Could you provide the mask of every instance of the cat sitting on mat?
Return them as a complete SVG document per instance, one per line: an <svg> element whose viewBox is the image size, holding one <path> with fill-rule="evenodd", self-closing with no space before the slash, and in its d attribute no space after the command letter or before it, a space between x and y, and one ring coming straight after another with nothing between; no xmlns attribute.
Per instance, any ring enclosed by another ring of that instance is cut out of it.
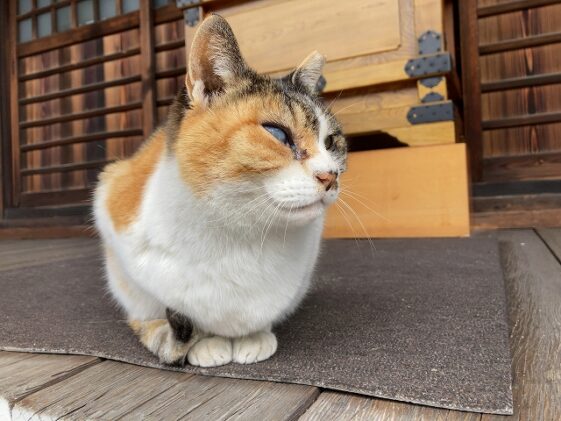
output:
<svg viewBox="0 0 561 421"><path fill-rule="evenodd" d="M277 341L271 327L294 311L306 293L318 255L326 207L338 198L339 176L346 164L346 143L339 125L317 96L316 88L325 60L315 51L287 76L277 79L258 74L245 64L230 26L223 18L213 15L202 22L195 35L190 53L186 85L172 105L168 119L131 158L111 164L102 172L95 194L95 220L104 245L109 290L126 313L129 324L142 343L163 362L211 367L233 362L245 364L264 360L276 353Z"/></svg>

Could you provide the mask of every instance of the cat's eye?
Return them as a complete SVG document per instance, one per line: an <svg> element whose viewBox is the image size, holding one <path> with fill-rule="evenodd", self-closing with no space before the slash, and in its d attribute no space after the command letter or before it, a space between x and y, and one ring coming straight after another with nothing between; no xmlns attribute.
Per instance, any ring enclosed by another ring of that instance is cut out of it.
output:
<svg viewBox="0 0 561 421"><path fill-rule="evenodd" d="M291 144L291 140L290 137L287 132L283 129L277 126L268 124L264 124L261 126L271 134L271 135L284 144L289 145Z"/></svg>
<svg viewBox="0 0 561 421"><path fill-rule="evenodd" d="M324 143L327 150L329 150L333 147L334 143L334 136L332 135L330 135L325 138Z"/></svg>

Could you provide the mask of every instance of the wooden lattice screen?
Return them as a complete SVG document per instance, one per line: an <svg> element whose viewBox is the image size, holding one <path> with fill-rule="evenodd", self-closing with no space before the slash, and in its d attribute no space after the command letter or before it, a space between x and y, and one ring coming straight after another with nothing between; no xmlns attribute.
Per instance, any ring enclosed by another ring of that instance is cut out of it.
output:
<svg viewBox="0 0 561 421"><path fill-rule="evenodd" d="M9 184L6 207L16 208L86 204L101 167L115 159L130 155L166 114L167 108L184 80L185 58L183 13L167 0L35 0L9 1L10 107L11 138L9 147L10 159Z"/></svg>

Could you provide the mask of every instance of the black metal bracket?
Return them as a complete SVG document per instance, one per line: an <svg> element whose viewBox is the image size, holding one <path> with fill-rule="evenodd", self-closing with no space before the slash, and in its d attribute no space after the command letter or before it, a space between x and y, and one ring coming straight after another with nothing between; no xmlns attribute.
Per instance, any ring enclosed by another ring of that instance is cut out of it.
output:
<svg viewBox="0 0 561 421"><path fill-rule="evenodd" d="M444 103L416 106L411 107L407 114L407 118L410 123L414 125L416 124L429 123L443 121L450 121L454 119L454 110L452 102L448 102Z"/></svg>
<svg viewBox="0 0 561 421"><path fill-rule="evenodd" d="M451 71L451 57L449 53L437 53L439 54L429 55L408 60L404 69L408 76L412 78L418 78L447 73Z"/></svg>
<svg viewBox="0 0 561 421"><path fill-rule="evenodd" d="M445 98L440 94L436 92L429 92L428 94L424 96L421 100L422 103L436 102L445 100Z"/></svg>
<svg viewBox="0 0 561 421"><path fill-rule="evenodd" d="M442 38L440 34L436 31L428 30L422 34L418 39L419 49L419 54L423 55L428 54L433 54L438 53L442 51Z"/></svg>
<svg viewBox="0 0 561 421"><path fill-rule="evenodd" d="M420 83L424 86L428 88L433 88L437 86L443 79L442 77L438 76L437 77L433 77L422 79L421 78Z"/></svg>

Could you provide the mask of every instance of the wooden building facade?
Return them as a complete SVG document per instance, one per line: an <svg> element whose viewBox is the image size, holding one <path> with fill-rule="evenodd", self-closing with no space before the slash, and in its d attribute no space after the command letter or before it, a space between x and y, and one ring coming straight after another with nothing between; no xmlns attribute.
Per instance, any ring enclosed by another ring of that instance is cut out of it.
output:
<svg viewBox="0 0 561 421"><path fill-rule="evenodd" d="M312 47L323 42L334 60L328 61L326 98L333 106L348 133L360 140L352 142L356 150L387 148L387 135L401 146L410 146L412 150L380 155L352 155L359 167L380 169L376 174L402 181L403 195L388 192L373 198L381 201L402 197L386 209L397 214L420 204L428 209L427 221L436 216L443 227L450 223L450 215L468 214L466 178L469 169L476 226L512 226L515 218L528 210L546 209L545 225L551 225L561 213L561 119L560 84L561 0L388 0L376 3L364 0L342 3L332 0L312 0L302 3L291 0L24 0L8 0L0 5L0 36L5 47L0 52L0 86L2 90L0 128L1 165L0 226L33 226L38 224L81 225L87 222L91 192L100 169L110 161L131 155L164 117L176 91L184 84L186 55L196 25L207 13L218 12L233 22L234 29L241 37L242 51L259 70L274 73L284 70L284 63L263 59L263 45L281 42L268 32L260 34L264 44L246 42L259 31L275 32L266 22L272 13L298 14L318 12L317 24L334 25L333 19L352 19L352 9L364 19L347 25L349 30L365 31L374 42L340 50L324 37L339 36L327 30L320 40L307 40ZM406 76L410 60L450 58L450 68L421 76ZM418 106L451 110L448 116L422 124L410 121ZM441 48L423 52L421 38L442 35ZM384 13L384 28L374 28L365 20L369 13ZM469 224L462 215L451 233L465 233ZM282 60L296 61L302 51L287 51ZM387 159L408 163L409 173L402 171ZM245 28L245 20L248 16L262 23ZM498 213L516 211L506 223ZM394 226L412 219L405 212ZM461 150L465 143L470 161L468 165ZM435 227L428 225L418 232L424 235ZM449 188L435 178L448 177ZM390 227L388 232L411 233ZM306 32L305 18L298 28ZM444 164L452 159L453 168Z"/></svg>
<svg viewBox="0 0 561 421"><path fill-rule="evenodd" d="M2 84L10 99L2 113L3 199L3 207L8 217L24 213L34 215L29 209L48 207L60 208L59 213L79 214L68 209L86 207L99 170L111 160L129 156L165 116L169 105L184 80L185 59L183 15L174 2L139 0L66 0L54 2L42 0L22 0L3 3L1 31L9 49L3 49Z"/></svg>

